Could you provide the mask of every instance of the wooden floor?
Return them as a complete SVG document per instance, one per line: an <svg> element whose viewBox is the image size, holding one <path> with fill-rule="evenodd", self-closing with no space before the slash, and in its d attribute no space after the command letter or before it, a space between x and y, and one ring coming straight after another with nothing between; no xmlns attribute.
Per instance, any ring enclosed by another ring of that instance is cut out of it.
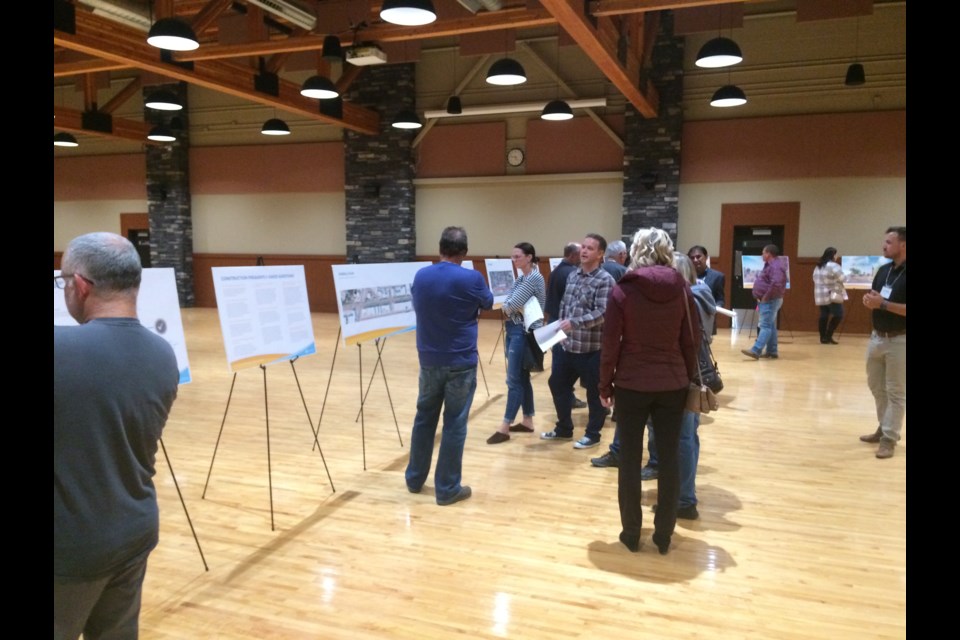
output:
<svg viewBox="0 0 960 640"><path fill-rule="evenodd" d="M494 447L484 443L504 415L505 387L497 321L481 321L481 369L463 461L463 481L473 487L472 499L446 508L435 505L431 478L421 495L407 493L403 478L416 395L418 370L413 333L388 338L383 353L390 400L378 374L364 410L366 470L358 411L361 388L357 363L362 352L364 379L374 370L375 346L339 347L326 403L324 399L337 333L336 315L313 315L318 354L297 360L295 368L310 416L308 420L291 365L284 363L267 368L272 475L268 474L263 373L257 368L239 373L206 493L202 496L231 386L216 309L190 309L183 315L193 382L182 386L163 439L209 567L205 572L166 460L158 458L157 482L161 505L161 541L149 560L141 618L142 639L425 638L628 638L650 633L662 638L903 638L906 634L906 437L889 461L874 458L875 447L857 439L877 426L864 372L865 336L839 336L840 346L821 346L815 335L781 333L781 359L752 361L738 353L749 341L745 334L732 346L729 330L722 330L714 345L725 384L720 412L703 418L698 479L699 521L679 521L669 556L659 556L651 540L652 515L645 521L641 553L631 554L620 544L615 469L592 468L588 459L604 452L613 432L608 422L602 446L584 452L525 433ZM555 418L545 373L535 377L538 430L551 430ZM321 418L319 441L336 490L332 487L308 426ZM574 411L578 437L586 421L586 410ZM645 505L655 502L655 482L644 490ZM271 530L270 477L276 530Z"/></svg>

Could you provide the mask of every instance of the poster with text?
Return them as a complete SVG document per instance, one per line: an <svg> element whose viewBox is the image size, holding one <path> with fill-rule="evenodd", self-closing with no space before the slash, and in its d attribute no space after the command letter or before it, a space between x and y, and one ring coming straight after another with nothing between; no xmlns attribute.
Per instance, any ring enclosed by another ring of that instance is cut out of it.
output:
<svg viewBox="0 0 960 640"><path fill-rule="evenodd" d="M552 257L548 259L551 273L559 266L563 259L562 257Z"/></svg>
<svg viewBox="0 0 960 640"><path fill-rule="evenodd" d="M415 329L416 319L412 297L412 284L417 271L432 264L431 262L332 265L343 341L346 345L356 344Z"/></svg>
<svg viewBox="0 0 960 640"><path fill-rule="evenodd" d="M316 352L303 265L232 267L213 267L212 273L218 310L229 369L234 372L246 368L286 361Z"/></svg>
<svg viewBox="0 0 960 640"><path fill-rule="evenodd" d="M841 256L841 268L845 277L844 286L848 289L870 289L878 268L891 261L883 256Z"/></svg>
<svg viewBox="0 0 960 640"><path fill-rule="evenodd" d="M141 283L137 300L137 316L142 325L168 342L174 350L179 371L179 384L192 382L176 286L174 268L148 268L142 270ZM64 291L54 286L54 325L76 325L77 323L68 312L64 296ZM61 271L55 270L54 277L59 276Z"/></svg>
<svg viewBox="0 0 960 640"><path fill-rule="evenodd" d="M515 275L511 258L505 259L485 259L489 287L493 293L495 305L502 305L508 295L515 280Z"/></svg>
<svg viewBox="0 0 960 640"><path fill-rule="evenodd" d="M763 268L764 264L762 255L741 255L741 261L743 280L743 289L752 289L756 280ZM786 273L786 290L791 288L789 256L780 256L778 259L783 262Z"/></svg>

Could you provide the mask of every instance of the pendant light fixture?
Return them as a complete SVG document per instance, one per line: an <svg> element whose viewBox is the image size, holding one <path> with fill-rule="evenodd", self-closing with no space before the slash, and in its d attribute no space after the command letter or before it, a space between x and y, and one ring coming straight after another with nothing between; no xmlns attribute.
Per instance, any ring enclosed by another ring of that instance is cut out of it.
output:
<svg viewBox="0 0 960 640"><path fill-rule="evenodd" d="M863 65L857 61L848 66L845 78L845 86L858 86L865 83L865 73ZM859 17L857 17L856 29L855 52L855 60L859 58Z"/></svg>
<svg viewBox="0 0 960 640"><path fill-rule="evenodd" d="M151 109L169 111L178 111L183 109L183 104L179 97L172 91L163 89L152 92L146 99L145 106Z"/></svg>
<svg viewBox="0 0 960 640"><path fill-rule="evenodd" d="M422 127L422 124L414 111L410 110L402 110L392 124L392 127L400 129L418 129Z"/></svg>
<svg viewBox="0 0 960 640"><path fill-rule="evenodd" d="M733 40L723 37L717 37L704 44L697 55L696 66L703 68L720 68L733 65L741 62L743 58L740 48Z"/></svg>
<svg viewBox="0 0 960 640"><path fill-rule="evenodd" d="M334 35L327 35L324 39L322 50L322 58L326 61L331 63L336 62L342 62L344 58L341 42L338 36Z"/></svg>
<svg viewBox="0 0 960 640"><path fill-rule="evenodd" d="M158 142L174 142L177 138L169 128L162 124L156 126L151 129L147 136L147 139Z"/></svg>
<svg viewBox="0 0 960 640"><path fill-rule="evenodd" d="M551 121L559 121L568 120L573 118L573 113L571 108L568 103L559 99L555 99L546 104L541 114L541 119Z"/></svg>
<svg viewBox="0 0 960 640"><path fill-rule="evenodd" d="M743 58L739 46L731 39L722 36L721 31L723 27L723 6L718 8L718 37L711 39L702 46L697 55L696 66L703 68L722 68L740 63Z"/></svg>
<svg viewBox="0 0 960 640"><path fill-rule="evenodd" d="M389 23L404 26L420 26L432 23L438 18L431 0L384 0L380 12L380 18Z"/></svg>
<svg viewBox="0 0 960 640"><path fill-rule="evenodd" d="M322 100L332 99L339 96L339 92L333 82L327 77L320 75L314 75L307 79L303 84L300 93L306 97Z"/></svg>
<svg viewBox="0 0 960 640"><path fill-rule="evenodd" d="M261 129L261 134L272 136L281 136L290 135L290 130L287 124L281 119L275 117L267 120L263 125Z"/></svg>
<svg viewBox="0 0 960 640"><path fill-rule="evenodd" d="M65 147L75 147L79 146L77 139L72 134L65 132L59 132L54 135L54 146Z"/></svg>
<svg viewBox="0 0 960 640"><path fill-rule="evenodd" d="M557 41L556 68L554 72L557 78L557 98L547 103L541 113L540 119L550 121L561 121L568 120L573 118L573 113L570 105L559 97L560 85L559 72L560 40L558 36Z"/></svg>
<svg viewBox="0 0 960 640"><path fill-rule="evenodd" d="M718 107L722 108L739 106L745 104L747 101L745 93L737 86L728 84L720 88L714 93L710 103L714 107Z"/></svg>
<svg viewBox="0 0 960 640"><path fill-rule="evenodd" d="M486 83L502 86L518 85L526 82L525 70L520 63L513 59L506 57L495 62L488 71L486 79Z"/></svg>
<svg viewBox="0 0 960 640"><path fill-rule="evenodd" d="M157 48L174 51L191 51L200 47L197 37L190 26L181 20L174 18L162 18L153 24L148 34L147 43Z"/></svg>
<svg viewBox="0 0 960 640"><path fill-rule="evenodd" d="M446 112L451 115L457 115L462 114L462 102L459 95L453 95L448 98L446 108ZM454 56L454 91L458 90L457 89L456 85L458 76L457 71L457 62L458 52L456 50Z"/></svg>

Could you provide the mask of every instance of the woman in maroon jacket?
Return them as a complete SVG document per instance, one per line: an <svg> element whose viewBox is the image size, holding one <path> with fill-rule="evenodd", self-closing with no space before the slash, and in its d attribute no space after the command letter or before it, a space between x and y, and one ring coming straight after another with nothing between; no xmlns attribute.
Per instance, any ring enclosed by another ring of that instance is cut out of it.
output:
<svg viewBox="0 0 960 640"><path fill-rule="evenodd" d="M634 267L615 286L607 305L604 321L599 392L604 406L611 407L615 398L621 441L618 494L622 526L620 541L632 551L638 551L642 519L641 498L641 472L644 427L651 416L655 425L659 457L658 508L655 514L653 540L661 554L667 554L676 521L679 491L678 442L689 382L697 376L697 349L701 339L701 327L693 296L685 279L672 267L674 246L667 233L657 228L639 229L634 236L630 252Z"/></svg>

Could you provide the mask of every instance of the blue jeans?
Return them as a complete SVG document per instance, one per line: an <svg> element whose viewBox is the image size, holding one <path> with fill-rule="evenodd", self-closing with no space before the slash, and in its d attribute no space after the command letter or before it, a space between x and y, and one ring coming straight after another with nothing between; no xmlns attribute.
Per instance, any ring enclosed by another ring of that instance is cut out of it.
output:
<svg viewBox="0 0 960 640"><path fill-rule="evenodd" d="M589 413L585 434L593 441L599 441L601 432L606 416L604 408L601 403L598 389L599 375L600 351L585 353L571 353L563 349L554 353L551 376L548 381L558 418L555 428L557 435L568 437L573 435L572 408L572 395L570 391L578 378L586 390Z"/></svg>
<svg viewBox="0 0 960 640"><path fill-rule="evenodd" d="M783 303L783 298L777 298L764 302L758 302L759 319L758 328L758 336L752 350L759 355L763 353L765 347L767 354L774 355L778 355L778 340L776 324L777 315Z"/></svg>
<svg viewBox="0 0 960 640"><path fill-rule="evenodd" d="M436 432L442 406L443 410L443 425L440 448L435 473L435 496L438 501L447 500L457 495L461 489L462 456L467 430L467 420L476 387L476 366L466 367L421 367L419 378L419 394L417 402L417 411L413 426L410 447L410 459L405 473L406 483L410 491L419 492L425 482L430 470Z"/></svg>
<svg viewBox="0 0 960 640"><path fill-rule="evenodd" d="M534 402L532 385L530 379L530 372L523 368L524 355L526 348L526 340L524 327L508 320L505 335L505 346L507 354L507 366L506 381L508 391L504 422L512 423L516 417L518 410L522 407L524 416L534 416Z"/></svg>
<svg viewBox="0 0 960 640"><path fill-rule="evenodd" d="M696 473L698 464L700 447L698 432L701 415L685 410L681 425L680 434L678 459L680 478L679 507L695 506L698 502L696 496ZM655 430L651 421L648 432L648 447L649 457L646 465L654 468L658 467L658 457L656 445Z"/></svg>
<svg viewBox="0 0 960 640"><path fill-rule="evenodd" d="M876 412L883 439L895 442L899 441L906 409L906 335L887 338L872 333L867 349L866 366L869 387L875 399Z"/></svg>

